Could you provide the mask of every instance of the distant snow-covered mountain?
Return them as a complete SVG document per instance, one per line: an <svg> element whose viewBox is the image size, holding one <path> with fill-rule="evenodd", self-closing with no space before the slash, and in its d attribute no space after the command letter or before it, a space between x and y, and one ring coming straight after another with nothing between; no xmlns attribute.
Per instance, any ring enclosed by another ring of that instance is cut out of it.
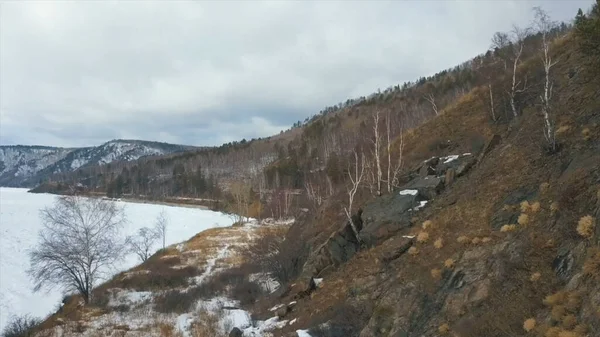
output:
<svg viewBox="0 0 600 337"><path fill-rule="evenodd" d="M56 173L71 172L83 167L97 165L102 165L118 161L132 161L147 156L165 155L194 149L194 147L156 142L133 140L113 140L96 147L74 148L64 148L41 146L28 146L18 145L0 146L0 186L21 187L33 187L46 177Z"/></svg>

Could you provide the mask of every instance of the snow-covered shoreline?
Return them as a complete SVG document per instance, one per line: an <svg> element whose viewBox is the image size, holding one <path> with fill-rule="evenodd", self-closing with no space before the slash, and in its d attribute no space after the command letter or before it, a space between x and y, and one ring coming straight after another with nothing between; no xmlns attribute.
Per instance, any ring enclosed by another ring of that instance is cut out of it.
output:
<svg viewBox="0 0 600 337"><path fill-rule="evenodd" d="M38 232L41 226L39 211L46 206L51 206L56 195L27 193L27 189L1 187L0 192L0 330L4 326L11 315L18 315L28 313L38 317L44 317L56 310L63 295L59 288L46 293L42 292L36 293L32 291L33 285L26 272L29 266L28 250L36 244ZM121 201L125 209L128 219L128 223L123 230L123 235L133 235L139 228L153 225L156 217L162 209L166 212L169 219L169 225L166 238L168 246L187 240L196 234L209 228L230 226L232 222L231 218L225 214L195 207L182 207L171 205L166 205ZM138 264L136 257L129 254L111 273L113 275L121 271L126 270Z"/></svg>

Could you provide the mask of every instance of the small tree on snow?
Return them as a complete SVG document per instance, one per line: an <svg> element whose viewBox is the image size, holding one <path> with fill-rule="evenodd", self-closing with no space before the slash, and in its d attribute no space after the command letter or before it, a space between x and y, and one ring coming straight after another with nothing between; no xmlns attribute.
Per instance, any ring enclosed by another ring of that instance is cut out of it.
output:
<svg viewBox="0 0 600 337"><path fill-rule="evenodd" d="M165 211L163 210L162 210L157 217L154 231L158 239L162 239L162 248L164 249L166 246L166 231L168 224L168 218Z"/></svg>
<svg viewBox="0 0 600 337"><path fill-rule="evenodd" d="M142 262L144 262L150 257L152 253L152 249L156 242L160 237L160 233L150 228L145 227L139 229L137 235L128 239L128 243L131 251L137 255Z"/></svg>
<svg viewBox="0 0 600 337"><path fill-rule="evenodd" d="M91 292L96 281L102 278L107 270L123 257L124 242L120 237L120 231L126 220L123 208L118 207L116 203L99 199L87 198L76 196L58 197L54 205L41 211L41 218L43 222L43 227L39 234L39 245L30 252L30 260L31 266L28 272L35 282L35 291L45 288L50 289L58 286L67 291L77 291L83 298L86 304L91 301Z"/></svg>

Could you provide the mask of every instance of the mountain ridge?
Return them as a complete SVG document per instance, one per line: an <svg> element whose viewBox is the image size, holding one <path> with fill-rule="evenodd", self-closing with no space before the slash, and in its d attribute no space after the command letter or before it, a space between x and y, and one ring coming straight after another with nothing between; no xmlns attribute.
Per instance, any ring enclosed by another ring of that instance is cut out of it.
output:
<svg viewBox="0 0 600 337"><path fill-rule="evenodd" d="M73 172L80 168L96 165L105 165L117 161L131 161L144 157L176 153L200 149L194 146L174 144L152 141L125 139L113 139L97 146L85 147L72 147L67 148L41 145L0 145L0 186L11 187L31 187L42 182L50 176L59 173Z"/></svg>

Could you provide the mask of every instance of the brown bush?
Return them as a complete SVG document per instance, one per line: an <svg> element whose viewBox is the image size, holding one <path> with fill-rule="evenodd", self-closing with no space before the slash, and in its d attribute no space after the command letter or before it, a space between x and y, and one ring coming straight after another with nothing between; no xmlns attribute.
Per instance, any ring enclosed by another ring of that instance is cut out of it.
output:
<svg viewBox="0 0 600 337"><path fill-rule="evenodd" d="M516 225L512 224L506 224L508 225L503 225L500 230L502 232L508 232L515 231L516 229Z"/></svg>
<svg viewBox="0 0 600 337"><path fill-rule="evenodd" d="M538 281L541 277L541 273L537 272L536 272L532 274L530 278L530 281L534 282Z"/></svg>
<svg viewBox="0 0 600 337"><path fill-rule="evenodd" d="M552 307L551 314L552 319L556 321L561 321L567 312L566 308L562 305L557 305Z"/></svg>
<svg viewBox="0 0 600 337"><path fill-rule="evenodd" d="M424 243L428 241L429 239L429 233L424 231L420 231L422 232L419 232L416 239L417 239L417 242L422 243Z"/></svg>
<svg viewBox="0 0 600 337"><path fill-rule="evenodd" d="M413 246L408 249L408 253L413 256L416 256L419 252L418 248L414 246Z"/></svg>
<svg viewBox="0 0 600 337"><path fill-rule="evenodd" d="M532 203L530 207L530 211L533 213L536 213L540 211L541 209L541 205L539 201L535 201L537 202Z"/></svg>
<svg viewBox="0 0 600 337"><path fill-rule="evenodd" d="M433 228L433 222L431 220L427 220L422 223L422 229L425 230L432 228Z"/></svg>
<svg viewBox="0 0 600 337"><path fill-rule="evenodd" d="M446 323L444 323L438 327L438 332L443 335L447 334L450 330L450 326Z"/></svg>
<svg viewBox="0 0 600 337"><path fill-rule="evenodd" d="M600 249L592 249L588 252L588 256L584 264L583 269L583 273L587 276L592 277L600 281Z"/></svg>
<svg viewBox="0 0 600 337"><path fill-rule="evenodd" d="M561 322L563 327L570 330L574 328L577 324L577 318L572 314L568 314L563 317Z"/></svg>
<svg viewBox="0 0 600 337"><path fill-rule="evenodd" d="M437 249L439 249L443 248L444 244L443 246L443 240L442 238L438 238L434 243L434 247Z"/></svg>
<svg viewBox="0 0 600 337"><path fill-rule="evenodd" d="M441 269L435 268L431 270L431 276L436 280L437 280L441 279L442 273Z"/></svg>
<svg viewBox="0 0 600 337"><path fill-rule="evenodd" d="M457 238L457 242L463 244L465 244L470 243L470 239L466 236L460 236Z"/></svg>
<svg viewBox="0 0 600 337"><path fill-rule="evenodd" d="M531 331L535 328L536 324L536 320L534 318L530 318L526 320L525 319L523 326L523 327L526 332L530 332Z"/></svg>
<svg viewBox="0 0 600 337"><path fill-rule="evenodd" d="M473 245L477 245L481 243L481 238L477 237L474 237L471 241L471 242Z"/></svg>
<svg viewBox="0 0 600 337"><path fill-rule="evenodd" d="M526 200L520 203L520 209L522 213L525 213L530 211L530 207L531 207L528 201Z"/></svg>
<svg viewBox="0 0 600 337"><path fill-rule="evenodd" d="M450 258L445 260L444 265L446 268L451 269L454 267L455 263L456 262L452 259Z"/></svg>
<svg viewBox="0 0 600 337"><path fill-rule="evenodd" d="M577 227L577 233L585 238L590 238L594 235L595 220L592 216L588 215L583 217L579 220Z"/></svg>
<svg viewBox="0 0 600 337"><path fill-rule="evenodd" d="M529 224L529 216L527 214L523 213L519 215L517 223L523 226Z"/></svg>

